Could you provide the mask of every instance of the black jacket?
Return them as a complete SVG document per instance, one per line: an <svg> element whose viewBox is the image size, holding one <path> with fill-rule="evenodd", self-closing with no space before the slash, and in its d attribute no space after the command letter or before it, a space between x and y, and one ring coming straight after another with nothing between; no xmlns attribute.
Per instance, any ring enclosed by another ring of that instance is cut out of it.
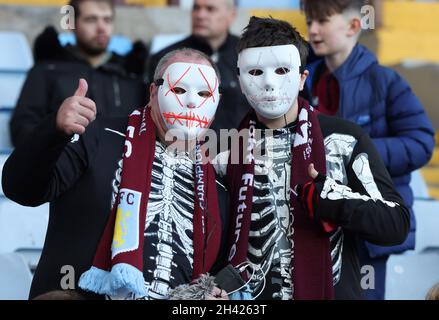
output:
<svg viewBox="0 0 439 320"><path fill-rule="evenodd" d="M410 213L399 193L397 192L389 174L374 144L368 134L355 124L335 117L330 117L320 114L319 120L324 139L326 158L327 175L339 183L352 189L352 193L343 187L340 191L331 190L326 200L320 202L320 208L316 214L321 219L333 222L342 228L341 234L333 235L331 239L333 258L333 265L336 299L362 299L362 286L369 284L374 280L369 266L360 265L358 249L358 242L366 240L373 244L383 246L391 246L398 245L404 242L410 229ZM340 243L338 250L336 243Z"/></svg>
<svg viewBox="0 0 439 320"><path fill-rule="evenodd" d="M221 88L222 96L214 120L210 128L218 132L219 129L226 129L237 128L243 118L248 112L250 107L247 102L244 96L241 92L237 75L237 53L236 49L239 37L229 34L224 44L215 53L212 49L206 42L199 38L191 36L162 50L151 57L148 64L148 76L149 82L152 82L155 69L160 59L167 53L173 50L183 48L190 48L198 50L211 57L216 64L220 73Z"/></svg>
<svg viewBox="0 0 439 320"><path fill-rule="evenodd" d="M60 290L62 276L61 269L65 264L74 267L76 285L80 275L90 267L98 244L110 212L112 182L118 161L122 158L124 137L103 129L108 126L117 131L125 133L128 117L107 118L103 117L93 122L77 142L71 144L69 138L57 132L55 122L55 115L50 115L40 122L26 139L12 153L4 167L2 181L7 197L25 206L36 206L50 201L50 214L43 252L34 276L30 293L30 299L52 290Z"/></svg>
<svg viewBox="0 0 439 320"><path fill-rule="evenodd" d="M87 96L96 102L98 117L104 115L118 116L127 115L134 109L146 104L146 87L142 78L127 69L127 59L113 53L107 62L97 68L93 68L90 64L78 57L73 46L61 47L56 42L51 55L47 55L40 49L54 38L46 31L36 42L40 44L35 49L36 64L29 72L23 87L13 115L10 124L12 142L15 146L19 145L32 130L48 116L56 112L64 100L73 95L78 86L79 78L85 78L89 84Z"/></svg>
<svg viewBox="0 0 439 320"><path fill-rule="evenodd" d="M313 209L313 214L318 223L322 220L333 223L340 228L330 234L331 252L336 299L362 299L362 284L369 284L373 281L370 266L362 266L359 259L358 242L364 239L376 245L389 246L401 244L406 238L410 228L410 214L401 197L396 190L388 173L370 137L358 126L353 123L334 117L329 117L319 113L318 118L324 141L327 175L331 179L338 182L338 189L329 184L323 190L323 183L316 189L318 194L323 194L322 190L328 193L327 197L320 196ZM232 177L241 177L236 173L233 165L216 167L220 175L230 174L227 185L231 193L232 202L240 196L239 185L234 192L236 184ZM257 195L263 198L266 204L270 206L270 191L264 190ZM256 129L267 129L264 125L258 122ZM264 226L270 225L269 221L265 220ZM270 279L267 279L267 286L271 285ZM269 212L268 208L263 208L264 212ZM235 230L228 231L233 234ZM310 197L305 197L309 202Z"/></svg>

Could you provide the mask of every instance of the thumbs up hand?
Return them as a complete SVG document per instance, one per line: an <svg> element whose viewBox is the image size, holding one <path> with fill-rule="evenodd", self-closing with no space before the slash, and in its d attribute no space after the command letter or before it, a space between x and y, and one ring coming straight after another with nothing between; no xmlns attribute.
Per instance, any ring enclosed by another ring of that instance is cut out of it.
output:
<svg viewBox="0 0 439 320"><path fill-rule="evenodd" d="M69 136L75 134L83 134L90 123L96 119L96 105L94 101L86 97L88 89L88 82L84 79L80 79L78 86L73 96L66 99L59 108L56 118L56 125L58 130Z"/></svg>

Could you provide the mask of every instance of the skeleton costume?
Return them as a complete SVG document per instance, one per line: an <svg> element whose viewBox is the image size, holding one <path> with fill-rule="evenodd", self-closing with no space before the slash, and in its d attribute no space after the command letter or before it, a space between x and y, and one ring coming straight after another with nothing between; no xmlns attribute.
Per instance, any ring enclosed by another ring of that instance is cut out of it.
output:
<svg viewBox="0 0 439 320"><path fill-rule="evenodd" d="M148 214L146 218L144 234L145 241L143 253L145 288L148 288L148 296L138 296L133 293L127 293L107 297L111 299L137 300L142 299L166 299L169 289L190 282L192 278L193 258L193 225L195 173L193 159L187 152L178 154L170 153L160 141L156 139L155 146L156 150L151 173L151 189L147 209ZM116 199L120 186L121 175L117 173L113 183L113 205ZM121 171L122 160L117 171Z"/></svg>
<svg viewBox="0 0 439 320"><path fill-rule="evenodd" d="M233 163L230 151L219 155L216 161L227 162L228 166L216 165L217 172L226 176L231 197L230 219L231 223L228 250L228 261L236 266L248 265L246 274L255 295L263 299L304 299L361 298L360 271L356 246L359 237L383 245L392 245L403 242L409 227L409 217L407 209L397 193L368 136L354 124L338 119L320 115L302 99L298 98L298 124L288 124L283 128L274 130L272 137L264 133L267 129L257 118L255 112L267 119L279 119L294 105L299 88L300 55L294 45L243 49L238 58L241 87L255 111L251 111L241 125L240 129L249 129L249 136L240 146L240 155L244 149L250 162ZM308 166L312 162L320 175L314 182L308 175ZM261 162L251 154L261 146L268 150ZM259 138L255 131L262 129L262 134Z"/></svg>
<svg viewBox="0 0 439 320"><path fill-rule="evenodd" d="M130 119L133 123L128 123L128 117L99 118L88 126L86 132L75 139L60 133L56 126L56 113L47 118L34 131L27 142L17 147L5 165L2 178L3 190L8 197L23 205L34 206L50 201L50 216L43 252L33 280L30 299L52 290L62 290L62 271L66 265L74 267L74 286L83 294L94 299L103 299L104 295L92 293L100 291L82 291L79 285L80 277L90 269L98 251L104 257L100 262L108 262L102 270L104 274L110 270L113 263L124 255L133 259L120 259L139 270L141 280L136 282L138 291L115 292L112 287L117 281L106 282L108 291L103 293L113 298L161 298L167 290L209 271L218 253L222 226L216 208L216 191L219 184L215 185L214 172L201 164L201 170L197 170L196 160L184 153L177 162L176 155L165 152L162 144L156 141L154 127L143 115L150 115L141 108ZM182 126L194 125L182 134L191 135L204 128L212 110L201 111L204 107L213 108L218 101L214 73L204 69L206 65L194 65L179 82L177 81L189 66L181 68L163 79L163 93L169 101L168 110L160 110L163 118ZM120 249L127 249L131 239L139 240L138 249L118 254L112 259L111 240ZM131 166L126 158L121 159L122 155L136 154L145 149L147 160ZM138 203L135 192L122 193L125 189L131 189L143 194L142 210L126 210L130 204ZM138 218L138 233L131 233L134 213L146 214L145 220ZM146 148L136 147L135 141L141 131L146 144ZM124 204L116 224L115 216L110 207L116 208L120 202ZM108 236L107 250L97 250L104 234ZM114 220L113 228L116 232L104 233L110 217ZM126 175L136 178L140 187L127 186L124 182L134 181ZM197 209L204 199L206 211ZM198 79L188 78L193 70ZM183 92L184 87L189 96L178 94ZM177 105L172 111L172 98ZM179 101L191 107L181 107ZM151 169L146 172L146 163Z"/></svg>
<svg viewBox="0 0 439 320"><path fill-rule="evenodd" d="M289 238L289 228L291 224L290 213L290 197L288 184L291 176L291 141L294 141L295 131L295 124L279 130L274 130L273 135L260 140L254 148L264 147L268 161L256 158L255 163L253 206L253 212L257 214L251 223L249 237L248 259L251 264L247 273L255 273L255 277L251 280L250 285L254 293L262 289L264 281L262 273L271 279L271 285L260 295L261 299L292 299L291 276L289 269L291 262L291 250L292 244Z"/></svg>
<svg viewBox="0 0 439 320"><path fill-rule="evenodd" d="M407 209L399 195L394 189L392 182L368 136L357 126L346 121L318 114L317 118L324 138L324 147L327 171L322 183L314 183L318 201L309 206L301 201L308 214L307 218L317 224L323 221L330 222L339 227L325 234L329 241L328 253L331 259L332 282L334 286L336 299L361 299L361 276L357 250L357 243L361 237L373 243L384 245L393 245L404 241L409 228L409 217ZM282 206L285 202L285 193L281 186L287 184L288 178L286 172L289 163L294 167L294 161L284 162L284 167L274 164L267 168L255 159L255 168L254 183L248 186L247 193L253 188L251 223L245 232L245 216L236 224L236 209L231 208L231 216L232 226L230 231L229 252L231 252L234 240L238 238L237 246L242 246L247 253L241 260L236 260L236 265L246 262L254 266L254 275L251 267L246 271L256 295L264 288L262 273L258 270L264 270L266 285L260 297L266 299L301 299L294 290L296 284L291 282L291 274L285 270L285 266L295 261L290 261L291 248L284 248L287 243L295 244L288 230L294 229L296 217L286 216ZM239 165L230 165L226 166L215 165L219 174L227 176L229 182L228 186L232 199L244 195L240 189L245 177L235 173ZM273 149L274 159L288 155L287 151L282 152L280 142ZM255 175L265 169L271 172L266 175ZM290 128L275 131L282 133L293 130L290 123ZM224 159L229 152L218 155ZM294 193L290 192L290 197L297 197ZM309 209L313 210L314 216L309 213ZM261 129L267 129L257 122ZM273 140L281 139L281 135ZM300 257L296 254L292 259ZM294 272L290 266L288 270Z"/></svg>
<svg viewBox="0 0 439 320"><path fill-rule="evenodd" d="M170 289L190 282L210 270L218 252L220 240L220 222L214 170L204 155L200 142L190 153L179 152L162 144L156 137L156 128L152 119L150 106L134 111L130 116L125 142L126 148L121 165L115 176L121 180L115 182L111 214L95 256L92 268L81 276L79 285L82 289L108 295L112 299L167 299ZM168 66L159 84L158 95L160 113L169 130L175 130L179 140L196 139L208 125L215 111L219 100L218 83L214 69L210 66L177 62Z"/></svg>

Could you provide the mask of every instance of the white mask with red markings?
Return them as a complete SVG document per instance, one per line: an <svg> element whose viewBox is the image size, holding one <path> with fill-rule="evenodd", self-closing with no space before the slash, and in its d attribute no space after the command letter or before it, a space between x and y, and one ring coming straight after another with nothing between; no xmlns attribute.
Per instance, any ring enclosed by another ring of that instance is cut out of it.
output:
<svg viewBox="0 0 439 320"><path fill-rule="evenodd" d="M278 46L248 48L243 50L238 57L239 79L241 88L249 103L255 110L259 114L268 119L276 119L286 114L293 104L298 96L300 85L300 70L301 62L299 52L295 45L282 45Z"/></svg>
<svg viewBox="0 0 439 320"><path fill-rule="evenodd" d="M158 101L161 115L168 129L177 129L179 135L183 134L185 138L189 140L200 136L209 126L214 116L218 106L219 100L219 82L215 70L210 66L201 64L177 62L170 65L166 68L163 77L163 84L159 86L158 93Z"/></svg>

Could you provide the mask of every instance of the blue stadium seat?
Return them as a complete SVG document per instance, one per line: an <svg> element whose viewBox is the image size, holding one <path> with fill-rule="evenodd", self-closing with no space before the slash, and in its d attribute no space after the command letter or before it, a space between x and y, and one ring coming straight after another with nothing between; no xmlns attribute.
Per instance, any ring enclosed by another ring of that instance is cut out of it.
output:
<svg viewBox="0 0 439 320"><path fill-rule="evenodd" d="M3 154L0 153L0 178L2 175L3 167L9 155L5 153ZM0 184L0 200L3 196L4 198L4 195L1 183Z"/></svg>
<svg viewBox="0 0 439 320"><path fill-rule="evenodd" d="M13 252L22 249L42 249L44 244L45 236L47 228L49 213L49 203L35 208L31 207L25 207L15 203L4 197L0 197L0 233L2 240L0 243L0 254L3 253Z"/></svg>
<svg viewBox="0 0 439 320"><path fill-rule="evenodd" d="M4 254L0 254L0 300L27 300L32 279L32 275L28 267L26 262L20 254L16 253L8 253Z"/></svg>
<svg viewBox="0 0 439 320"><path fill-rule="evenodd" d="M427 253L413 254L408 253L400 255L391 255L387 264L386 291L386 300L424 300L429 289L439 282L439 251L425 252Z"/></svg>
<svg viewBox="0 0 439 320"><path fill-rule="evenodd" d="M22 33L16 32L0 32L0 108L10 108L15 107L16 102L26 77L27 71L33 66L33 59L31 50L25 37Z"/></svg>
<svg viewBox="0 0 439 320"><path fill-rule="evenodd" d="M41 256L42 252L42 248L30 248L24 249L26 248L20 248L22 249L18 249L14 252L20 254L24 259L32 274L34 274Z"/></svg>
<svg viewBox="0 0 439 320"><path fill-rule="evenodd" d="M7 107L3 107L5 108L0 107L0 156L9 154L12 150L12 145L10 139L9 123L10 121L11 115L12 117L13 108Z"/></svg>
<svg viewBox="0 0 439 320"><path fill-rule="evenodd" d="M416 238L416 247L414 251L409 251L404 254L390 256L387 265L386 288L386 300L408 299L420 300L424 299L429 289L439 281L439 238L438 234L439 226L439 201L426 197L425 190L416 190L416 188L421 188L423 183L422 176L415 176L415 189L418 198L414 203L414 210L417 223Z"/></svg>
<svg viewBox="0 0 439 320"><path fill-rule="evenodd" d="M32 67L33 63L33 59L31 50L28 44L27 40L23 34L19 32L8 32L0 31L0 71L19 72L26 72Z"/></svg>
<svg viewBox="0 0 439 320"><path fill-rule="evenodd" d="M415 200L419 199L422 200L431 199L431 198L428 191L428 187L420 171L421 170L417 170L411 173L411 179L410 186L413 191L413 195Z"/></svg>
<svg viewBox="0 0 439 320"><path fill-rule="evenodd" d="M152 55L169 46L181 40L182 40L188 36L187 34L160 34L153 37L150 44L150 49L149 54Z"/></svg>
<svg viewBox="0 0 439 320"><path fill-rule="evenodd" d="M116 53L120 55L125 55L131 51L133 47L132 41L128 38L124 36L120 35L113 35L109 44L109 50ZM65 33L60 33L58 37L61 44L64 46L68 44L72 44L72 45L76 44L75 34L68 32L63 32Z"/></svg>
<svg viewBox="0 0 439 320"><path fill-rule="evenodd" d="M416 219L417 223L416 238L416 245L415 252L423 252L427 250L434 249L439 250L439 201L433 200L415 200L413 209L414 209ZM439 264L438 266L438 274L439 272Z"/></svg>
<svg viewBox="0 0 439 320"><path fill-rule="evenodd" d="M12 148L9 135L9 122L13 109L15 106L28 71L33 66L33 59L31 50L25 37L22 33L16 32L0 32L0 153L6 153L10 152Z"/></svg>
<svg viewBox="0 0 439 320"><path fill-rule="evenodd" d="M23 85L26 79L27 70L20 70L12 71L3 69L2 70L0 66L0 108L14 108L18 99L20 93ZM2 46L0 44L0 51L2 50L1 48Z"/></svg>

